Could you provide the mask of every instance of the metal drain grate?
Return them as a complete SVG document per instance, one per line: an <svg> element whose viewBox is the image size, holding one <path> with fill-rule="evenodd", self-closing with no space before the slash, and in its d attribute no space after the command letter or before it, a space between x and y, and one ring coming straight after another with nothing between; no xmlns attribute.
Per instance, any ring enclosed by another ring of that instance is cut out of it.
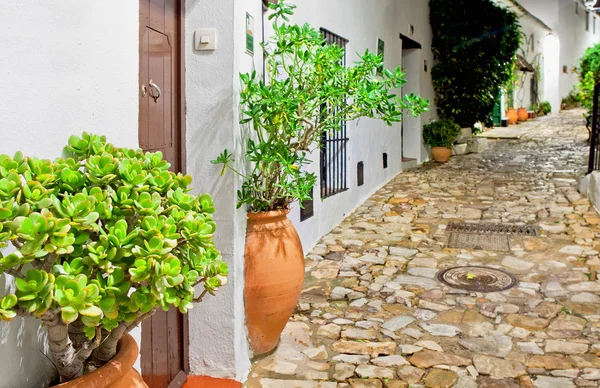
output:
<svg viewBox="0 0 600 388"><path fill-rule="evenodd" d="M486 234L499 234L514 235L539 236L539 228L534 225L516 225L492 223L454 223L452 222L447 225L446 231L451 232Z"/></svg>
<svg viewBox="0 0 600 388"><path fill-rule="evenodd" d="M467 267L453 267L440 271L437 275L437 279L441 282L453 288L470 291L483 292L497 292L509 289L517 285L518 281L512 274L501 270L487 267L475 266L469 266Z"/></svg>
<svg viewBox="0 0 600 388"><path fill-rule="evenodd" d="M450 232L447 244L449 248L460 249L486 250L489 251L510 251L510 246L508 235L482 234L455 232Z"/></svg>
<svg viewBox="0 0 600 388"><path fill-rule="evenodd" d="M510 236L518 235L531 236L539 236L539 230L537 226L531 225L518 225L487 223L449 223L445 231L449 233L447 245L451 248L462 249L471 249L497 251L510 251Z"/></svg>

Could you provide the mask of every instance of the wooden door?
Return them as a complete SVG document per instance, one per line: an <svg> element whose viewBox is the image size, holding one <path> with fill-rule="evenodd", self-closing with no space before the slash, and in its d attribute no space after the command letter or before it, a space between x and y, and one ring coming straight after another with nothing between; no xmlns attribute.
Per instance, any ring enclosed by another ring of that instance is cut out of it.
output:
<svg viewBox="0 0 600 388"><path fill-rule="evenodd" d="M164 158L171 163L173 171L182 171L184 167L184 155L182 139L182 101L183 89L181 80L182 72L181 43L180 45L181 17L180 1L176 0L140 0L140 64L139 81L140 85L139 128L139 143L141 148L147 151L162 151ZM151 388L177 387L184 383L187 370L187 345L186 320L175 308L168 312L158 311L152 318L144 322L142 328L142 348L141 365L143 378Z"/></svg>

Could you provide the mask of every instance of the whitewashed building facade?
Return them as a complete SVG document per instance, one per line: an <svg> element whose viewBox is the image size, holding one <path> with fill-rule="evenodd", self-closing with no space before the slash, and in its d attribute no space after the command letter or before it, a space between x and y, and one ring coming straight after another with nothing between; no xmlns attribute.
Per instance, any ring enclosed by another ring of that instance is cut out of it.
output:
<svg viewBox="0 0 600 388"><path fill-rule="evenodd" d="M220 168L210 163L224 147L233 150L239 160L243 141L239 121L239 73L262 69L262 56L257 42L270 32L261 0L107 0L100 2L23 0L4 3L0 15L0 71L3 91L0 95L0 153L13 154L16 150L45 159L58 156L70 135L87 131L106 135L109 141L120 146L138 147L148 97L142 97L141 86L153 81L170 93L171 100L162 100L161 108L173 114L168 131L180 169L193 177L195 193L208 192L215 198L217 226L216 243L230 267L229 284L190 312L181 322L169 323L171 329L182 331L181 369L190 375L245 381L250 365L243 306L245 209L236 209L236 191L241 183L231 174L220 177ZM346 167L343 184L328 192L332 180L318 179L311 214L302 214L296 205L290 215L299 232L306 251L385 183L406 168L429 160L421 139L422 125L436 118L430 70L433 65L428 0L301 0L292 21L322 28L345 39L348 65L366 48L376 52L378 39L385 42L385 66L405 68L407 81L403 93L412 92L432 101L431 111L390 127L368 119L348 123L344 159L337 161ZM18 318L9 324L0 322L0 386L8 388L43 386L43 372L53 370L44 353L44 334L38 323ZM581 25L586 12L582 4L577 15L574 0L522 0L523 6L550 27L562 44L558 63L571 67L581 51L600 37L600 24L596 35L580 26L585 40L574 44L564 23ZM556 75L558 87L544 85L545 99L564 97L573 84L573 75L547 69L549 80ZM164 77L152 74L147 65L147 42L153 40L164 49L161 71ZM194 36L199 29L215 29L217 49L199 52ZM246 14L254 19L255 53L246 52ZM573 15L563 19L550 11L564 3L570 3ZM312 169L322 175L320 154L314 154ZM140 343L145 333L135 333ZM2 292L13 286L2 283ZM359 168L364 178L359 186ZM139 368L144 369L144 354Z"/></svg>

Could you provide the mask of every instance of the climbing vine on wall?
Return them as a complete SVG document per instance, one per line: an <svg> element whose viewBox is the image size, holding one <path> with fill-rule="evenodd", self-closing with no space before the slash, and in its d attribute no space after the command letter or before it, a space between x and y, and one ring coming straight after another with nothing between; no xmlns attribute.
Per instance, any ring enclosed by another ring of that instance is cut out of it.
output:
<svg viewBox="0 0 600 388"><path fill-rule="evenodd" d="M436 92L436 103L439 115L444 118L452 119L462 127L470 127L480 121L490 126L492 122L492 113L499 91L511 78L514 59L520 43L520 27L516 13L497 6L490 0L430 0L430 19L433 32L432 50L438 62L432 69L433 84Z"/></svg>

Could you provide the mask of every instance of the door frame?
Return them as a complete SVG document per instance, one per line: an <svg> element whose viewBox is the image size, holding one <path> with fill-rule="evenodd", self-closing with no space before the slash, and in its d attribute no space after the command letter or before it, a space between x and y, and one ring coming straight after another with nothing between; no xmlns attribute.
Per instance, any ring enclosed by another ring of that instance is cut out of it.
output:
<svg viewBox="0 0 600 388"><path fill-rule="evenodd" d="M175 45L178 49L174 69L177 79L178 91L174 109L172 113L176 121L175 135L178 139L178 146L176 152L176 157L182 174L186 174L187 167L186 148L186 134L185 63L186 42L185 35L185 7L180 0L175 0L177 21L176 29L178 34ZM189 357L189 323L187 314L182 314L181 322L178 328L181 333L181 366L183 373L180 372L169 385L169 388L177 388L182 386L190 372ZM152 360L152 348L150 343L144 342L143 325L140 325L142 342L140 345L140 366L147 360ZM138 42L140 38L142 27L140 19L142 15L141 9L138 16L140 25L138 29ZM141 71L138 75L138 87L142 84L141 75ZM140 8L143 2L150 4L151 0L139 0ZM139 132L139 118L138 120L138 134ZM138 98L142 98L139 93L138 91ZM141 41L138 45L140 48Z"/></svg>

